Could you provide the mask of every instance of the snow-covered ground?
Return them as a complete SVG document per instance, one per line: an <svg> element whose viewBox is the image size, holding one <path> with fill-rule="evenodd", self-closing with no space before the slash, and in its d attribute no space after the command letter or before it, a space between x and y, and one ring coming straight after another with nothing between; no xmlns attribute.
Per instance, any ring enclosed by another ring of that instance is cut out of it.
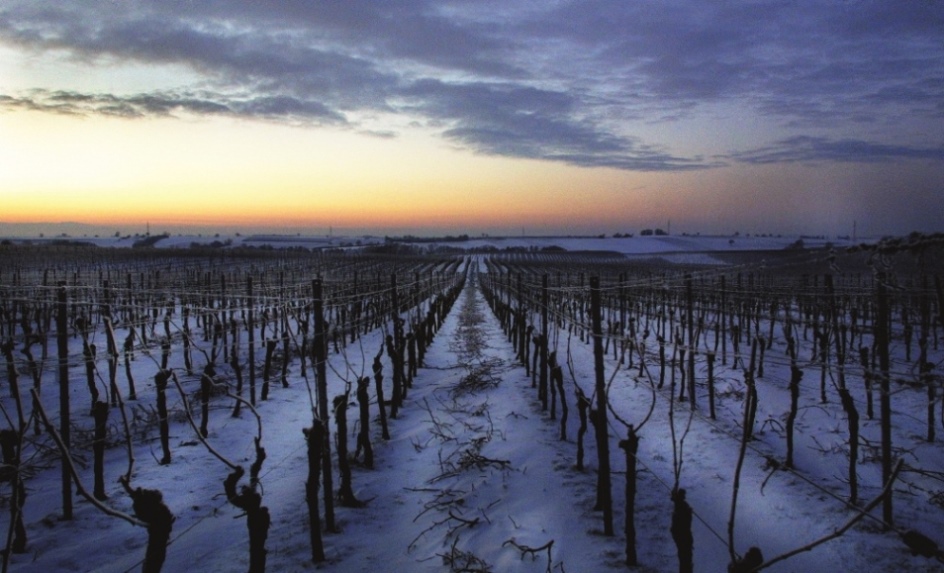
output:
<svg viewBox="0 0 944 573"><path fill-rule="evenodd" d="M567 441L558 440L558 423L540 410L536 392L475 282L471 280L430 348L397 419L389 421L391 440L381 441L372 404L375 469L354 465L353 487L364 508L336 508L339 532L325 535L327 563L311 565L305 485L308 456L301 429L312 424L312 370L303 379L297 359L290 364L288 389L275 384L267 401L257 404L267 456L260 475L264 503L273 516L267 544L269 571L450 571L444 561L461 559L496 572L582 572L624 569L624 460L617 443L626 430L611 417L610 437L616 536L604 537L600 511L594 511L597 461L592 429L586 434L586 470L575 470L577 417L572 384L593 388L592 346L561 330L552 337L563 363L569 346L575 379L566 374L570 418ZM820 408L812 395L803 395L796 473L771 470L767 457L778 457L782 440L777 425L786 409L786 390L775 382L761 383L756 438L748 451L741 480L735 535L737 552L757 544L769 558L834 531L856 515L844 502L844 420L836 404ZM164 571L246 571L248 560L246 518L224 498L222 482L230 470L203 446L183 417L181 397L170 389L172 464L162 466L153 415L155 360L140 353L132 364L141 400L127 404L140 418L132 486L159 489L176 517ZM29 478L25 511L29 551L11 557L10 571L97 571L111 573L139 570L147 532L103 513L77 497L74 520L61 521L59 469L52 453L36 453L34 467L49 466ZM683 445L680 482L695 513L695 572L724 571L729 558L726 541L743 390L740 371L719 365L719 420L705 416L703 387ZM678 570L670 529L673 458L667 387L658 392L654 414L640 430L640 471L636 508L640 572L668 572ZM869 517L838 539L768 569L774 572L942 571L941 563L910 555L895 532L886 532ZM255 418L245 409L239 419L230 416L233 402L220 395L212 400L208 442L223 456L246 467L254 459ZM903 391L895 395L896 442L924 467L940 472L944 465L940 443L923 444L920 393ZM368 375L385 333L378 329L330 357L330 398L341 393L357 377ZM941 507L927 502L929 491L900 487L896 491L896 516L900 528L916 527L940 544L944 521ZM612 379L611 401L621 418L637 425L643 419L654 394L647 378L623 366ZM114 444L106 452L108 505L130 514L131 501L116 482L129 464L120 437L118 413L112 410ZM861 464L862 499L871 499L881 487L876 461ZM73 368L72 404L88 403L80 363ZM680 435L690 423L688 404L675 402L675 431ZM786 380L784 359L770 358L766 380ZM90 490L92 481L91 450L81 451L81 477ZM354 449L357 406L348 408L350 451ZM56 411L57 388L50 382L43 395L52 414ZM876 441L877 424L863 419L863 437ZM179 344L172 355L171 367L182 373ZM388 394L391 368L385 353L382 359ZM617 363L610 350L605 364L609 377ZM6 392L1 399L8 416L15 410ZM541 548L552 542L549 549L523 555L519 547ZM183 383L193 393L198 381L184 377ZM54 357L44 366L53 381ZM8 521L0 516L0 532L6 533Z"/></svg>
<svg viewBox="0 0 944 573"><path fill-rule="evenodd" d="M498 250L513 249L539 249L551 246L558 246L569 251L608 251L634 255L686 252L758 250L778 250L786 248L797 241L800 237L792 236L746 236L652 235L650 236L616 237L529 237L473 238L463 242L448 243L450 244L470 248L492 247ZM821 246L827 243L844 244L841 240L814 239L803 238L804 244L809 247Z"/></svg>
<svg viewBox="0 0 944 573"><path fill-rule="evenodd" d="M622 254L630 258L653 258L672 263L699 264L722 264L721 260L712 254L734 253L746 251L779 251L794 245L801 237L793 236L752 236L652 235L627 237L576 237L560 236L480 237L459 241L438 241L409 243L420 249L433 249L445 247L470 251L488 249L500 251L513 250L537 250L559 248L568 251L603 251ZM386 238L374 236L279 235L275 234L222 234L197 235L185 234L152 235L155 248L188 248L194 246L212 246L226 248L247 247L323 249L328 248L352 248L384 244ZM42 244L57 241L73 241L109 248L128 248L149 237L141 235L109 236L47 236L41 237L10 236L6 240ZM802 243L806 248L818 248L827 245L842 247L852 244L848 239L802 237ZM0 239L3 239L2 227L0 223Z"/></svg>
<svg viewBox="0 0 944 573"><path fill-rule="evenodd" d="M398 418L389 420L391 440L381 441L376 419L372 428L375 466L371 471L355 463L353 483L356 496L367 504L362 508L335 508L340 532L325 535L327 562L316 567L311 564L305 486L308 461L302 429L311 425L310 389L299 375L299 363L292 364L289 389L274 385L269 400L258 404L267 456L260 476L265 503L273 516L268 543L269 571L448 571L441 555L473 554L499 571L546 571L549 558L556 571L590 571L620 562L618 539L600 537L598 520L592 511L595 474L573 470L573 443L557 442L556 431L535 408L530 383L477 290L469 289L455 306L430 349ZM179 396L170 400L172 464L161 466L155 426L136 446L133 486L159 489L176 517L164 571L242 571L248 567L246 524L239 511L226 502L221 483L230 470L204 449L181 414L184 409ZM11 571L87 571L120 572L138 569L145 550L146 531L106 515L77 497L74 521L60 521L59 466L49 459L49 468L30 478L25 515L30 538L28 553L11 557ZM247 467L252 460L256 420L244 410L241 418L230 417L232 401L217 398L211 410L209 443L223 456ZM376 331L331 358L331 397L344 391L344 378L370 374L370 363L381 344L383 332ZM115 480L126 471L128 460L120 442L107 450L108 505L131 514L131 502ZM144 355L133 363L141 404L127 404L142 415L152 409L156 364ZM551 551L524 558L509 541L535 548L553 541ZM81 473L87 488L91 488L90 452L85 451ZM87 391L77 383L72 396L76 403L88 402ZM459 523L449 513L476 523L454 529ZM390 364L385 354L383 360L389 393ZM348 412L355 428L356 406ZM109 424L118 425L114 411Z"/></svg>

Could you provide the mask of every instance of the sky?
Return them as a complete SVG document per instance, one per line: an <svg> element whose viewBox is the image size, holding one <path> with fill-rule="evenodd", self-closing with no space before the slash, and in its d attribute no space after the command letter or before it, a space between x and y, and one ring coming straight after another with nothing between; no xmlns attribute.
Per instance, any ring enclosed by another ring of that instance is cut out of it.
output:
<svg viewBox="0 0 944 573"><path fill-rule="evenodd" d="M673 233L791 233L865 236L941 230L944 207L944 2L933 0L769 0L716 2L672 0L410 0L329 2L230 0L89 0L81 2L2 0L0 4L0 223L76 221L125 232L161 229L333 233L604 234L670 227Z"/></svg>

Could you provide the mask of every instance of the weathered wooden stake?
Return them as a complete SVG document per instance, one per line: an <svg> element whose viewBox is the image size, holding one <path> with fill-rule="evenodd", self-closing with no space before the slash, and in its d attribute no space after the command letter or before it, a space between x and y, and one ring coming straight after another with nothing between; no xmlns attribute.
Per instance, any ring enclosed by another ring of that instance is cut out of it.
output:
<svg viewBox="0 0 944 573"><path fill-rule="evenodd" d="M624 450L626 457L625 511L626 553L626 564L635 567L638 563L636 547L636 531L634 519L637 481L637 456L639 439L632 424L627 427L627 439L619 441L619 447Z"/></svg>
<svg viewBox="0 0 944 573"><path fill-rule="evenodd" d="M323 423L319 420L314 418L311 429L305 428L303 432L308 446L308 476L305 487L306 491L306 499L309 511L309 521L310 539L312 551L312 561L316 563L324 562L325 558L321 529L321 521L319 509L319 495L321 468L323 456L323 445L325 440Z"/></svg>
<svg viewBox="0 0 944 573"><path fill-rule="evenodd" d="M65 282L60 282L57 297L57 335L58 367L60 399L60 424L59 435L67 451L71 446L71 425L69 391L68 354L68 328L67 315L68 311L66 287ZM71 472L68 464L67 455L64 455L61 467L63 512L62 519L67 520L73 519L73 510L71 480Z"/></svg>
<svg viewBox="0 0 944 573"><path fill-rule="evenodd" d="M594 425L597 444L599 471L598 487L599 491L598 498L603 510L604 528L604 536L614 536L610 466L607 421L607 402L604 366L604 356L602 342L602 333L599 278L595 276L590 278L591 308L593 343L595 367L595 392L597 396L596 418Z"/></svg>
<svg viewBox="0 0 944 573"><path fill-rule="evenodd" d="M881 463L883 483L888 483L891 477L892 469L892 451L891 428L889 332L889 307L887 297L886 283L887 277L884 272L879 272L876 281L877 314L875 323L876 333L876 342L879 364L881 437L882 457ZM883 521L886 527L890 529L894 527L893 505L893 496L890 492L883 501Z"/></svg>
<svg viewBox="0 0 944 573"><path fill-rule="evenodd" d="M330 435L328 423L330 413L327 392L327 376L326 357L327 345L325 327L323 293L321 281L316 279L312 281L313 307L315 327L313 350L317 379L318 416L323 426L323 453L322 468L324 489L325 523L326 530L332 532L336 531L334 512L332 467L331 458Z"/></svg>

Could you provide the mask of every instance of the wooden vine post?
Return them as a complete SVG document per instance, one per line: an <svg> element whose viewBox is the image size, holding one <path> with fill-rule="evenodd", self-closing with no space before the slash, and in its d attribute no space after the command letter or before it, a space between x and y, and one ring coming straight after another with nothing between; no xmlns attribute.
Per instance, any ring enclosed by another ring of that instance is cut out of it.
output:
<svg viewBox="0 0 944 573"><path fill-rule="evenodd" d="M107 345L107 358L109 381L109 390L111 405L117 407L117 396L118 392L117 381L117 374L118 360L119 356L111 317L107 314L103 319L105 329Z"/></svg>
<svg viewBox="0 0 944 573"><path fill-rule="evenodd" d="M11 526L7 538L7 550L3 551L3 571L7 570L11 553L20 554L27 552L27 531L24 524L23 515L23 509L26 497L26 491L20 469L22 442L21 432L25 432L26 427L22 425L19 432L12 429L0 430L0 452L2 452L2 462L6 466L0 473L0 482L9 482L11 486L9 501Z"/></svg>
<svg viewBox="0 0 944 573"><path fill-rule="evenodd" d="M363 377L358 379L356 393L359 409L359 431L357 435L356 449L354 457L357 458L362 450L364 453L364 466L370 469L373 469L373 451L370 439L369 391L370 377Z"/></svg>
<svg viewBox="0 0 944 573"><path fill-rule="evenodd" d="M273 357L277 344L278 340L273 338L271 339L265 340L265 350L263 370L263 381L260 395L260 399L264 401L268 400L270 385L272 362Z"/></svg>
<svg viewBox="0 0 944 573"><path fill-rule="evenodd" d="M639 438L633 425L629 425L627 429L627 439L619 441L619 447L624 450L626 457L625 509L625 529L626 541L625 548L627 566L636 566L638 562L636 547L636 531L634 519L635 509L635 501L637 485L637 457Z"/></svg>
<svg viewBox="0 0 944 573"><path fill-rule="evenodd" d="M323 426L322 466L324 493L325 529L332 532L336 530L334 514L333 484L329 425L329 405L327 393L327 379L326 356L327 342L324 315L323 289L321 281L316 279L312 281L313 308L315 327L313 349L317 380L318 416Z"/></svg>
<svg viewBox="0 0 944 573"><path fill-rule="evenodd" d="M934 407L937 402L935 381L932 372L934 364L928 361L928 350L929 334L931 323L931 317L929 287L927 275L922 275L920 310L921 317L920 322L919 347L919 368L920 382L927 387L927 442L935 442L935 414Z"/></svg>
<svg viewBox="0 0 944 573"><path fill-rule="evenodd" d="M576 468L579 472L584 470L584 439L587 429L588 412L590 405L590 401L580 387L576 386L575 390L576 396L576 402L578 410L579 422L580 423L577 434Z"/></svg>
<svg viewBox="0 0 944 573"><path fill-rule="evenodd" d="M721 365L727 365L727 321L726 286L726 278L723 274L720 278L720 301L719 305L720 319L720 335L722 351L722 358Z"/></svg>
<svg viewBox="0 0 944 573"><path fill-rule="evenodd" d="M402 399L403 385L403 376L402 366L399 359L402 342L401 337L402 329L398 326L400 321L399 310L399 303L396 272L391 275L391 316L393 323L393 336L388 335L388 353L390 356L393 369L392 378L393 385L392 392L390 417L396 420Z"/></svg>
<svg viewBox="0 0 944 573"><path fill-rule="evenodd" d="M695 352L696 344L694 332L694 312L693 291L692 276L690 273L685 275L687 316L686 320L687 324L688 353L687 372L687 380L689 392L690 408L696 409L695 380Z"/></svg>
<svg viewBox="0 0 944 573"><path fill-rule="evenodd" d="M6 340L0 346L7 365L8 381L13 398L16 406L18 423L16 427L19 431L24 431L27 425L23 410L22 403L19 392L18 377L18 372L14 361L13 352L14 345L12 340Z"/></svg>
<svg viewBox="0 0 944 573"><path fill-rule="evenodd" d="M170 370L160 370L155 376L155 387L157 395L156 400L160 440L162 451L162 459L159 461L160 465L167 465L171 463L171 453L169 443L169 431L168 414L166 396L166 392L172 373Z"/></svg>
<svg viewBox="0 0 944 573"><path fill-rule="evenodd" d="M549 394L547 354L548 350L548 276L545 272L542 277L541 306L541 316L542 320L541 329L541 341L539 361L539 380L540 388L539 392L542 402L542 410L547 411L548 407L548 394ZM554 419L553 413L551 418Z"/></svg>
<svg viewBox="0 0 944 573"><path fill-rule="evenodd" d="M209 434L208 429L209 407L209 401L211 396L213 385L213 379L216 375L213 363L208 363L204 368L201 378L201 389L200 393L201 407L201 420L200 433L205 439Z"/></svg>
<svg viewBox="0 0 944 573"><path fill-rule="evenodd" d="M790 366L791 376L788 388L790 396L790 408L786 421L786 459L785 464L787 468L794 468L794 434L795 424L799 409L800 384L804 373L797 364L797 354L796 341L793 335L793 326L789 315L783 329L787 343L787 354L790 359Z"/></svg>
<svg viewBox="0 0 944 573"><path fill-rule="evenodd" d="M255 375L255 356L254 311L253 286L252 275L247 276L247 295L248 313L247 317L248 345L249 378L250 404L256 406Z"/></svg>
<svg viewBox="0 0 944 573"><path fill-rule="evenodd" d="M744 380L746 387L744 402L744 412L742 422L742 433L739 451L733 479L731 504L727 528L728 540L728 547L731 564L737 561L734 538L735 520L741 474L747 447L752 438L758 402L755 381L756 359L758 340L756 337L752 342L750 365L744 372Z"/></svg>
<svg viewBox="0 0 944 573"><path fill-rule="evenodd" d="M92 445L94 458L93 467L94 482L93 491L93 496L100 501L107 499L105 491L104 464L104 455L106 447L107 423L109 412L109 407L107 402L98 401L93 405L92 412L94 419L94 436Z"/></svg>
<svg viewBox="0 0 944 573"><path fill-rule="evenodd" d="M524 298L521 273L517 273L516 282L516 291L517 305L515 313L519 318L515 322L514 329L513 346L517 342L518 354L523 362L526 370L526 375L531 376L528 353L528 336L525 334L526 330L526 322L524 318L523 304Z"/></svg>
<svg viewBox="0 0 944 573"><path fill-rule="evenodd" d="M68 311L66 287L65 282L60 282L57 295L57 334L58 368L60 399L60 427L59 434L64 446L68 451L71 443L71 430L68 361L68 328L67 315ZM71 483L71 473L68 463L68 455L63 455L61 471L63 512L62 519L70 521L73 517L73 505Z"/></svg>
<svg viewBox="0 0 944 573"><path fill-rule="evenodd" d="M706 353L707 375L708 394L709 404L709 416L712 420L716 420L715 398L714 367L716 356L715 351L709 351Z"/></svg>
<svg viewBox="0 0 944 573"><path fill-rule="evenodd" d="M242 367L239 360L237 351L239 343L238 328L237 322L235 318L231 318L230 323L230 336L231 340L230 361L236 380L236 396L241 398L243 393L243 386ZM239 417L241 412L242 400L237 399L232 413L232 417Z"/></svg>
<svg viewBox="0 0 944 573"><path fill-rule="evenodd" d="M384 347L382 342L377 355L373 358L372 369L374 376L377 399L378 405L379 417L381 425L382 439L389 441L390 437L384 401L382 365L381 360L383 353Z"/></svg>
<svg viewBox="0 0 944 573"><path fill-rule="evenodd" d="M132 372L131 363L133 359L133 355L135 332L133 324L130 328L128 336L125 339L123 345L123 349L125 361L125 371L129 389L128 396L129 400L137 400L135 384Z"/></svg>
<svg viewBox="0 0 944 573"><path fill-rule="evenodd" d="M833 277L830 273L825 276L825 281L830 307L830 313L832 333L835 345L838 382L839 388L846 388L845 373L845 347L840 326L839 315L840 311L835 290Z"/></svg>
<svg viewBox="0 0 944 573"><path fill-rule="evenodd" d="M551 388L556 388L560 401L561 410L560 427L560 441L567 441L567 424L569 412L564 388L562 367L557 362L556 355L556 351L549 353L550 377Z"/></svg>
<svg viewBox="0 0 944 573"><path fill-rule="evenodd" d="M879 361L880 375L880 401L882 476L883 483L888 483L892 473L891 409L890 400L890 368L889 345L889 310L886 287L887 276L884 272L880 272L877 277L876 286L877 309L876 324L876 343ZM890 529L894 527L893 511L893 497L890 492L883 500L883 521L886 527Z"/></svg>
<svg viewBox="0 0 944 573"><path fill-rule="evenodd" d="M312 560L315 564L325 561L324 546L321 531L321 523L318 497L319 493L321 469L323 457L324 431L324 425L317 418L313 420L312 427L303 429L308 448L308 476L305 487L306 491L306 499L309 511L309 520L310 540L312 552Z"/></svg>
<svg viewBox="0 0 944 573"><path fill-rule="evenodd" d="M597 396L597 403L595 415L593 420L596 436L599 468L598 487L598 500L603 509L604 527L604 536L614 536L610 466L607 421L607 400L604 367L604 355L603 351L599 278L595 276L590 278L591 309L593 342L595 370L595 392Z"/></svg>

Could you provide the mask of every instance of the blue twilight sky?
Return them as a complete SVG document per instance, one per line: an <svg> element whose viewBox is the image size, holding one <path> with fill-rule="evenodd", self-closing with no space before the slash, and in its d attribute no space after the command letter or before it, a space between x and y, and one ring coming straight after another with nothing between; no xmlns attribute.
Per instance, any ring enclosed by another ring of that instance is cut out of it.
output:
<svg viewBox="0 0 944 573"><path fill-rule="evenodd" d="M91 0L79 2L1 0L0 5L0 205L0 222L72 220L132 229L144 222L205 227L426 232L618 232L668 224L677 232L786 232L850 234L854 220L861 235L940 230L944 207L944 3L932 0L758 1L452 0L329 1Z"/></svg>

